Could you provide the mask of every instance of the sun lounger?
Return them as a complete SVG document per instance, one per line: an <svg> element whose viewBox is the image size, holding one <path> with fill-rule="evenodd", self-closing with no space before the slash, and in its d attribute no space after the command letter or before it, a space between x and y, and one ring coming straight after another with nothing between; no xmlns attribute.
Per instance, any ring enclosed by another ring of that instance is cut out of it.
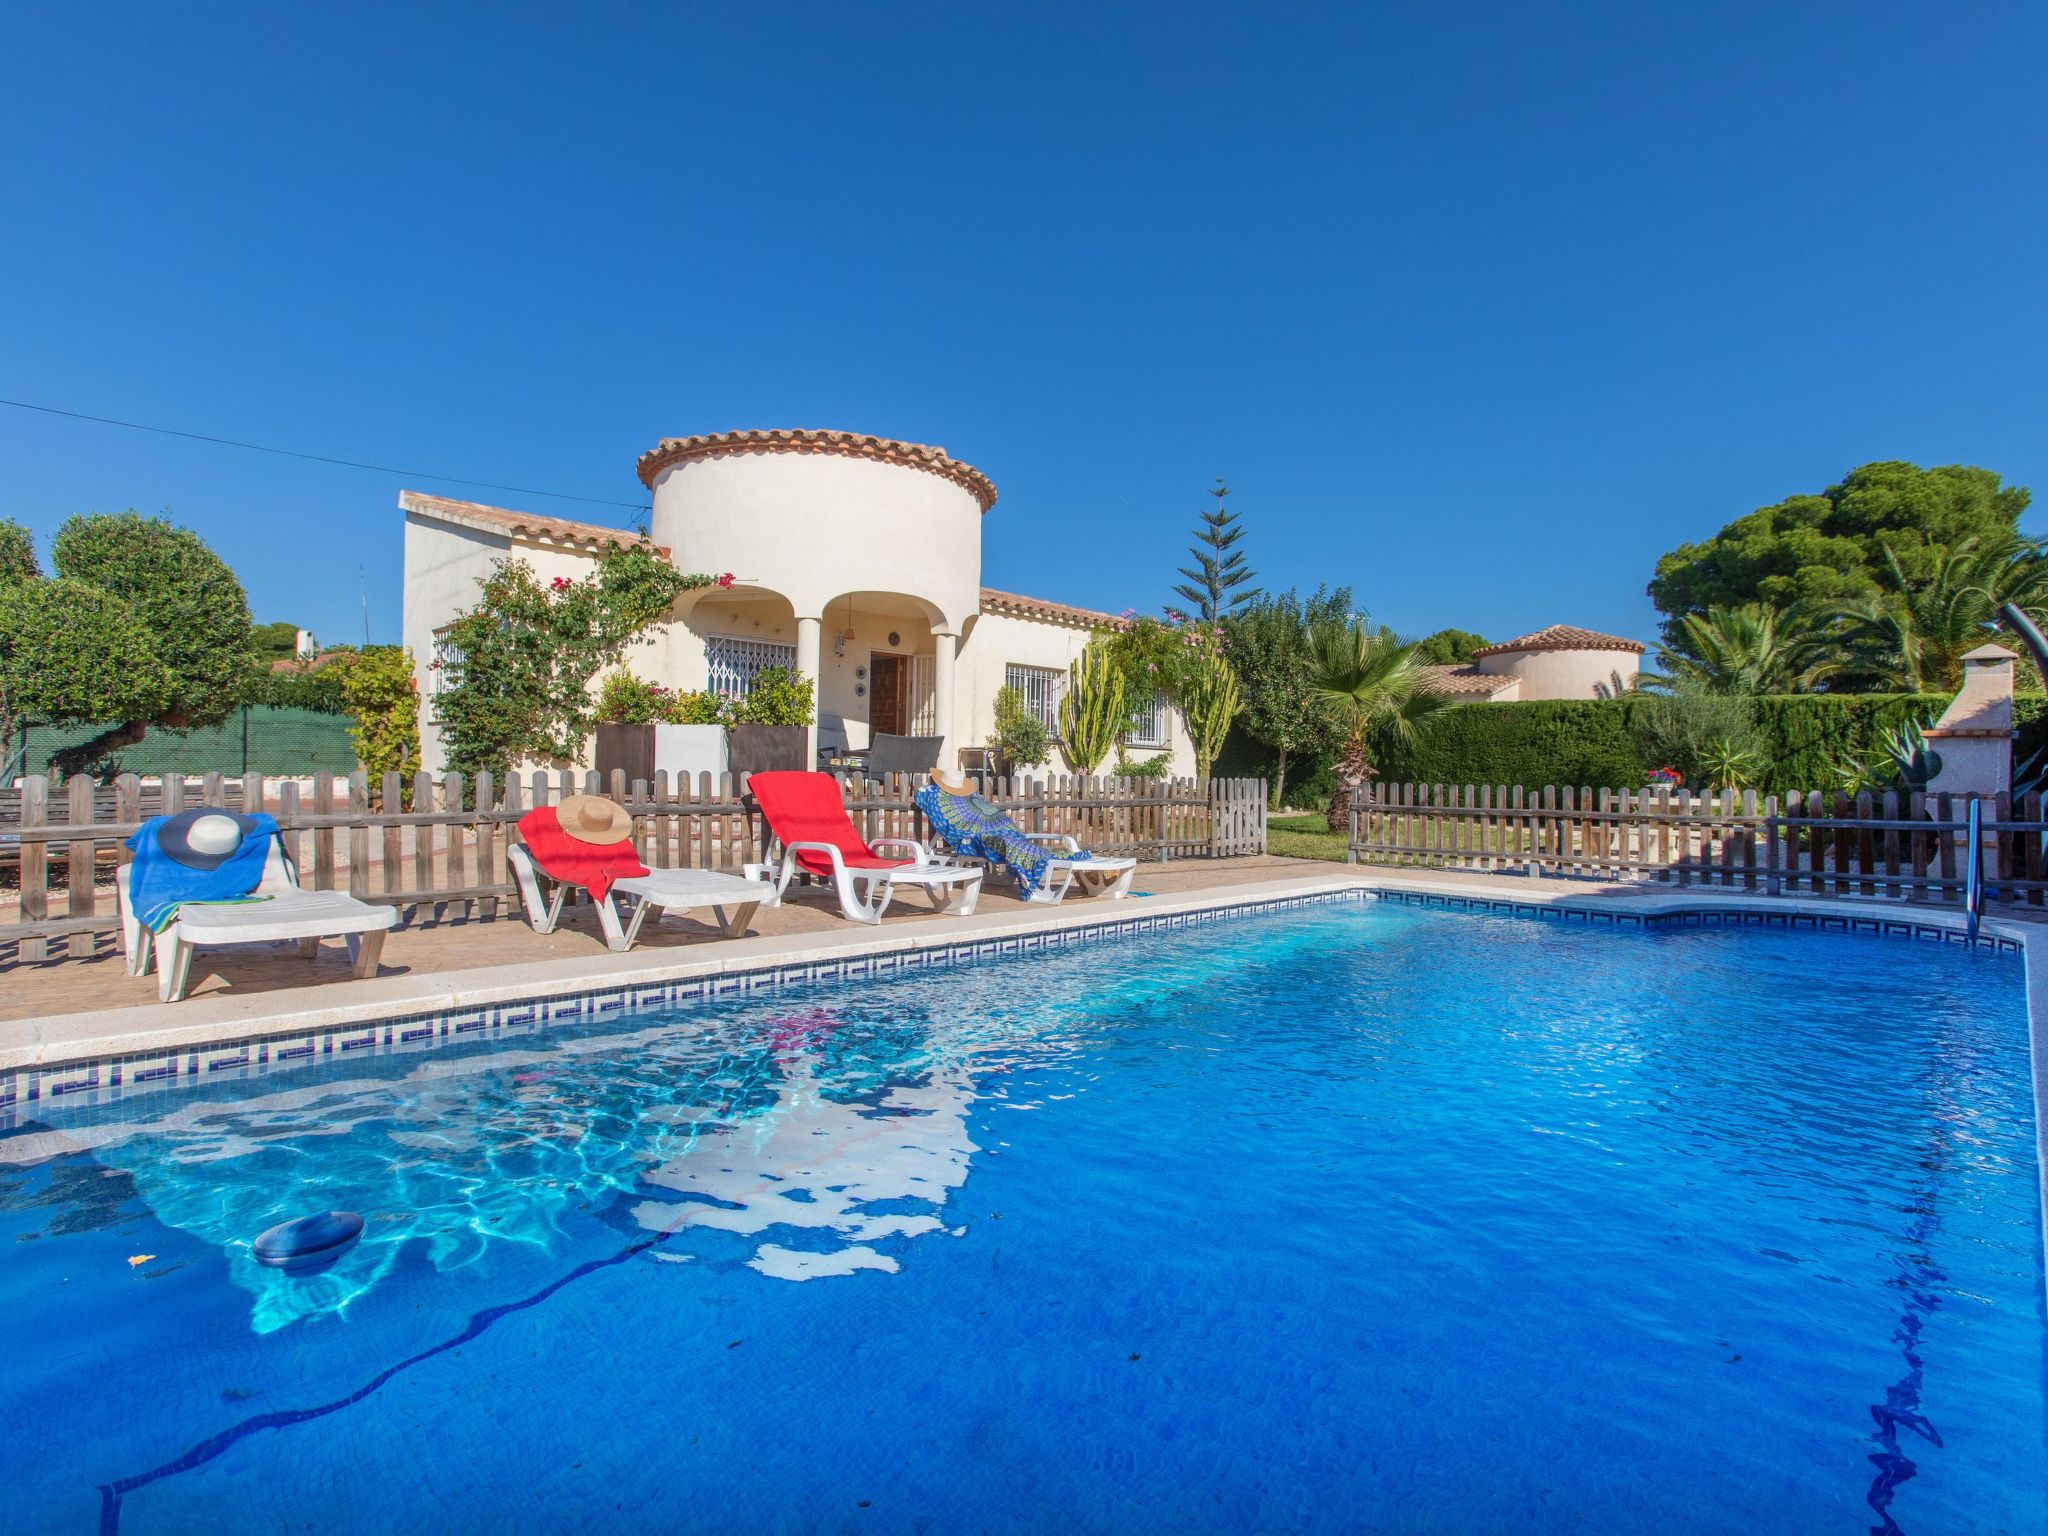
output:
<svg viewBox="0 0 2048 1536"><path fill-rule="evenodd" d="M1006 813L978 794L961 794L934 781L920 788L914 799L941 842L958 855L986 860L991 867L1007 869L1017 878L1020 893L1027 902L1056 905L1077 886L1083 893L1121 899L1130 893L1137 861L1133 857L1086 854L1072 835L1023 832Z"/></svg>
<svg viewBox="0 0 2048 1536"><path fill-rule="evenodd" d="M973 914L984 874L980 868L936 859L924 844L907 838L862 839L848 814L838 783L826 774L800 772L767 772L754 774L749 785L781 850L774 888L777 902L799 872L830 881L848 920L877 925L899 886L924 887L935 911L945 912L958 894L963 896L958 915ZM908 858L891 858L877 851L886 848L908 849Z"/></svg>
<svg viewBox="0 0 2048 1536"><path fill-rule="evenodd" d="M655 868L644 875L619 877L593 905L608 948L621 952L631 949L650 910L679 911L709 908L724 937L744 936L759 904L772 901L775 893L766 881L708 870ZM528 920L537 933L548 934L557 928L568 892L585 888L549 879L524 846L510 847L508 857ZM622 917L614 897L623 895L633 901L630 913Z"/></svg>
<svg viewBox="0 0 2048 1536"><path fill-rule="evenodd" d="M261 880L252 895L263 899L221 904L186 903L164 931L153 934L134 912L127 870L117 884L119 915L129 974L141 976L155 959L160 1001L173 1003L186 994L193 951L198 946L297 941L301 953L311 958L321 937L344 938L358 979L376 975L386 931L398 920L395 907L368 904L341 892L302 890L280 839L272 837Z"/></svg>

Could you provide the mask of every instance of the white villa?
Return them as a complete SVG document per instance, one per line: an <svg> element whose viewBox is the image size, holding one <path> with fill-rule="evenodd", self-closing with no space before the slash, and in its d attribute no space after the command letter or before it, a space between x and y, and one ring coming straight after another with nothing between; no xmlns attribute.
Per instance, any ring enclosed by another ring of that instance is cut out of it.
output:
<svg viewBox="0 0 2048 1536"><path fill-rule="evenodd" d="M863 749L874 732L942 737L941 765L953 766L991 735L996 691L1014 686L1057 738L1057 704L1091 631L1123 623L1114 615L982 586L982 522L997 500L988 477L939 448L838 431L732 431L664 440L638 460L639 477L652 493L651 539L597 525L408 492L398 498L405 517L403 638L418 668L423 761L437 770L445 759L433 707L441 631L476 600L479 581L499 557L521 557L544 581L585 576L606 547L647 541L684 571L734 575L734 585L693 590L681 597L670 619L627 662L634 674L669 687L744 696L762 668L783 664L816 682L819 715L811 744ZM1177 714L1157 699L1126 746L1133 759L1169 752L1176 777L1194 774L1193 752ZM1065 771L1058 757L1042 771Z"/></svg>
<svg viewBox="0 0 2048 1536"><path fill-rule="evenodd" d="M1623 691L1639 677L1644 646L1636 641L1562 624L1554 624L1532 633L1477 650L1470 664L1425 667L1429 688L1463 702L1499 703L1592 698Z"/></svg>

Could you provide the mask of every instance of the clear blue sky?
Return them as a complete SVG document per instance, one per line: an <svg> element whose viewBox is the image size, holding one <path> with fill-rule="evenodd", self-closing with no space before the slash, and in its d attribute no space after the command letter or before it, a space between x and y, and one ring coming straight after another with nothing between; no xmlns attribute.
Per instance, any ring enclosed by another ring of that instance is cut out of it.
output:
<svg viewBox="0 0 2048 1536"><path fill-rule="evenodd" d="M458 476L635 501L634 457L662 436L752 426L831 426L943 444L996 480L983 572L989 584L1107 608L1159 606L1213 478L1227 477L1268 585L1348 581L1375 615L1414 633L1453 623L1499 636L1559 620L1653 638L1644 584L1663 549L1873 458L1980 463L2048 497L2046 5L1415 5L1402 6L906 7L11 6L0 36L0 396ZM360 639L355 564L366 565L374 637L397 637L401 481L0 409L0 511L45 533L79 509L163 511L202 532L245 578L258 619L307 622L327 640ZM634 513L413 481L424 489L604 521Z"/></svg>

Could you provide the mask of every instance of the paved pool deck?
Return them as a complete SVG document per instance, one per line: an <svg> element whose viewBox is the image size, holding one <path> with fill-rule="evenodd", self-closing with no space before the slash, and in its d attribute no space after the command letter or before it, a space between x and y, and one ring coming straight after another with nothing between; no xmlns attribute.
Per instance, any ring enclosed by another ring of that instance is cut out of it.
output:
<svg viewBox="0 0 2048 1536"><path fill-rule="evenodd" d="M1724 891L1362 866L1265 856L1140 867L1137 889L1150 894L1121 902L1076 898L1054 907L1026 903L992 885L973 917L933 916L917 893L904 894L877 928L848 923L824 890L797 893L780 908L761 908L746 937L726 940L705 922L681 916L648 923L634 952L607 951L587 906L575 910L555 934L539 936L517 919L460 920L411 926L392 932L376 979L352 980L342 945L328 942L310 962L289 945L204 950L195 958L192 994L178 1004L157 1004L154 976L129 977L118 955L0 970L0 1070L311 1031L368 1020L833 959L1357 887L1420 889L1533 903L1652 914L1702 908L1903 914L1936 926L1960 925L1958 914L1883 902L1765 898ZM1987 918L1987 930L2024 940L2037 922ZM2048 963L2048 943L2029 946L2029 968Z"/></svg>

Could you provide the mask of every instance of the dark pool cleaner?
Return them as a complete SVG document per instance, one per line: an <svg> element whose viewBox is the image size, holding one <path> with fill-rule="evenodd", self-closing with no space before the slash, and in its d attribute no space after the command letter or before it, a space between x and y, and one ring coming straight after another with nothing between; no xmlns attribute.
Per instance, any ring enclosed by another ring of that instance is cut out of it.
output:
<svg viewBox="0 0 2048 1536"><path fill-rule="evenodd" d="M309 1274L325 1269L356 1244L364 1228L364 1219L355 1212L329 1211L278 1224L260 1234L253 1243L254 1256L261 1265L294 1274Z"/></svg>

